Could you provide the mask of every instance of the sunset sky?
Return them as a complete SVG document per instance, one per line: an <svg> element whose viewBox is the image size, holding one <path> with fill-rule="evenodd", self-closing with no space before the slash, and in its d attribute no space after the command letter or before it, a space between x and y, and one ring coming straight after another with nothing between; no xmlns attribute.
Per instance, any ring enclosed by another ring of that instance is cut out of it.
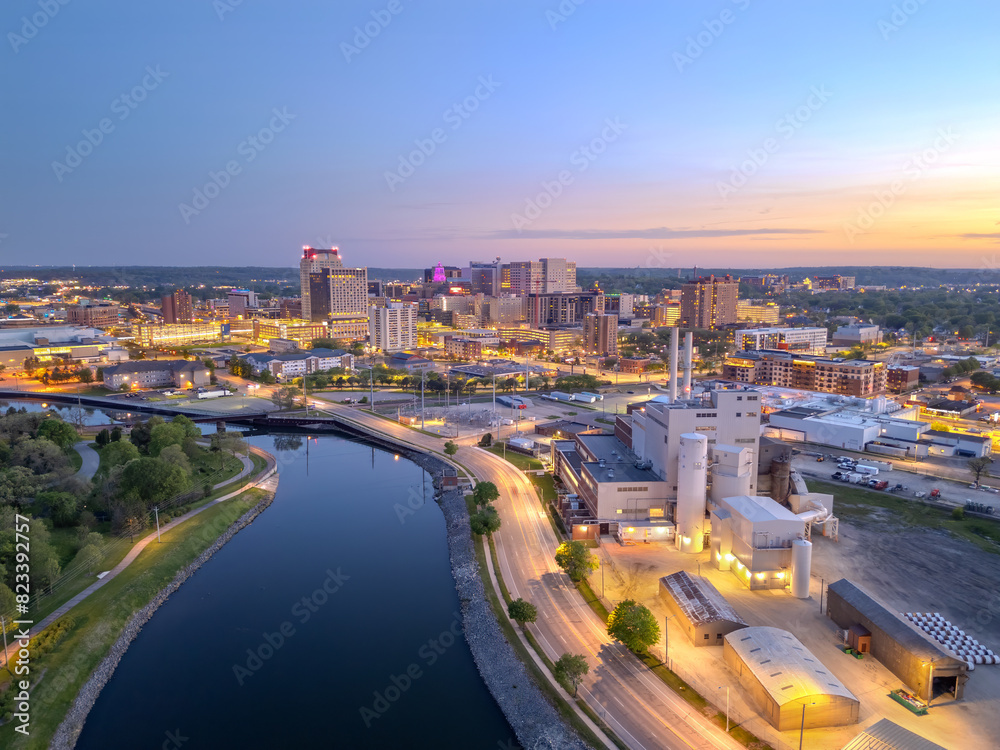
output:
<svg viewBox="0 0 1000 750"><path fill-rule="evenodd" d="M15 0L2 7L2 192L0 196L0 258L6 264L295 265L302 244L340 246L348 263L402 267L566 255L584 266L767 266L884 264L1000 267L1000 43L1000 4L988 1L770 3L754 0L699 2L477 2L205 0L70 2L52 14L36 2Z"/></svg>

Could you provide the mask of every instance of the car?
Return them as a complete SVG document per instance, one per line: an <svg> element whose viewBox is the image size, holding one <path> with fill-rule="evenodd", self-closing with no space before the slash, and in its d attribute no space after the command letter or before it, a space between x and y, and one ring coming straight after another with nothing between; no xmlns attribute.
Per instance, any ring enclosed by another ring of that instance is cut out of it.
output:
<svg viewBox="0 0 1000 750"><path fill-rule="evenodd" d="M634 391L628 389L627 394L632 395L634 395Z"/></svg>
<svg viewBox="0 0 1000 750"><path fill-rule="evenodd" d="M842 475L842 473L838 471L833 473L832 476L833 479L841 479Z"/></svg>

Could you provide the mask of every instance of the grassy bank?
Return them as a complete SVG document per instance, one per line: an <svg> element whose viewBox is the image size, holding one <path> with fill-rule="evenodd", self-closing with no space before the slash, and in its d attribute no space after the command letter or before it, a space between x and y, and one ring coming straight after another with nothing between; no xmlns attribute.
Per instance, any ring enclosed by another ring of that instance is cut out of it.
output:
<svg viewBox="0 0 1000 750"><path fill-rule="evenodd" d="M82 686L118 637L129 618L144 606L184 568L208 547L238 518L262 499L263 491L250 490L242 496L209 509L162 536L162 544L150 544L125 571L74 608L68 616L73 622L67 633L52 651L32 662L32 678L37 681L32 691L31 712L31 735L26 738L15 732L11 722L0 728L0 747L42 749L47 747L56 729Z"/></svg>
<svg viewBox="0 0 1000 750"><path fill-rule="evenodd" d="M835 515L850 523L859 524L875 521L889 521L897 528L913 528L944 529L985 551L1000 555L1000 520L968 516L958 519L953 516L951 511L927 505L913 498L880 491L863 489L850 485L830 483L809 479L807 483L811 491L833 494L835 498Z"/></svg>
<svg viewBox="0 0 1000 750"><path fill-rule="evenodd" d="M535 458L521 454L511 450L505 450L503 445L496 443L486 450L503 458L522 471L527 470L540 470L544 468L542 462Z"/></svg>

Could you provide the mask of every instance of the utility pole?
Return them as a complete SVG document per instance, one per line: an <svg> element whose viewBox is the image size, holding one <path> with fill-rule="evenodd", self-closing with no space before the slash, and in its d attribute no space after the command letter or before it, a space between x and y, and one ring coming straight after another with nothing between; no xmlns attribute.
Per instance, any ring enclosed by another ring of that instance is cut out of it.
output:
<svg viewBox="0 0 1000 750"><path fill-rule="evenodd" d="M161 543L160 530L158 519L158 506L154 506L154 512L156 520L158 543Z"/></svg>
<svg viewBox="0 0 1000 750"><path fill-rule="evenodd" d="M8 645L6 637L5 620L3 616L4 615L0 615L0 629L1 627L3 632L4 650L4 663L6 667L8 660ZM13 675L8 665L7 670L13 677Z"/></svg>

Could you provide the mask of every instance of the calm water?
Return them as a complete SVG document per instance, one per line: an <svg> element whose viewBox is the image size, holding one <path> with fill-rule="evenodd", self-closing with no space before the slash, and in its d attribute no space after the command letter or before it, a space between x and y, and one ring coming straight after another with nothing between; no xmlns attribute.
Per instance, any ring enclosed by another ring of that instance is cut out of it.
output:
<svg viewBox="0 0 1000 750"><path fill-rule="evenodd" d="M300 447L275 451L275 441L289 441L289 437L252 439L284 460L277 495L271 507L226 545L159 609L131 646L91 712L77 746L81 750L106 750L169 747L180 732L182 748L394 748L399 747L496 748L514 736L479 676L455 618L459 605L449 565L443 515L432 498L430 478L415 464L363 444L331 436L308 439L308 463L304 436ZM401 522L395 505L418 508Z"/></svg>
<svg viewBox="0 0 1000 750"><path fill-rule="evenodd" d="M0 411L5 411L11 406L19 410L23 407L30 412L55 412L61 419L75 425L82 417L82 423L88 425L112 424L114 420L103 410L85 406L80 407L68 404L51 402L42 402L31 400L5 399L0 401Z"/></svg>

